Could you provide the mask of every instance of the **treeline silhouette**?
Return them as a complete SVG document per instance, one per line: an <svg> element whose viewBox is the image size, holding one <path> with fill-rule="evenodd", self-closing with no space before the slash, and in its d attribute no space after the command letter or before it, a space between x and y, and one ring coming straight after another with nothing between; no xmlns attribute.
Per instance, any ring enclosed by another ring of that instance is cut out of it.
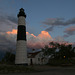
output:
<svg viewBox="0 0 75 75"><path fill-rule="evenodd" d="M75 47L71 47L73 46L70 44L66 45L66 43L62 44L60 44L56 42L50 42L48 46L47 44L44 48L42 48L43 53L44 51L44 56L48 55L52 55L51 54L55 57L53 58L61 59L65 59L63 58L68 59L74 57L75 57Z"/></svg>
<svg viewBox="0 0 75 75"><path fill-rule="evenodd" d="M57 42L50 42L49 45L46 45L44 48L42 48L43 54L44 56L47 56L49 58L49 61L48 62L49 65L57 65L58 66L58 65L63 65L63 64L66 64L66 65L75 65L75 47L72 47L72 44L66 44L65 42L64 44L61 44ZM49 58L50 57L50 58Z"/></svg>

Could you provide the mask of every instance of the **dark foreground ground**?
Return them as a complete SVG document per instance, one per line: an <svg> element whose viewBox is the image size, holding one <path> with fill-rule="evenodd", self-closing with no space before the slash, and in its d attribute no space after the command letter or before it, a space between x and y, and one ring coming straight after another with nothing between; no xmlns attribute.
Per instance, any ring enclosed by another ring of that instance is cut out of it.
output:
<svg viewBox="0 0 75 75"><path fill-rule="evenodd" d="M75 75L75 66L69 67L64 66L66 67L58 67L44 66L33 66L34 68L40 70L39 72L35 72L23 73L12 73L4 74L0 74L1 75Z"/></svg>

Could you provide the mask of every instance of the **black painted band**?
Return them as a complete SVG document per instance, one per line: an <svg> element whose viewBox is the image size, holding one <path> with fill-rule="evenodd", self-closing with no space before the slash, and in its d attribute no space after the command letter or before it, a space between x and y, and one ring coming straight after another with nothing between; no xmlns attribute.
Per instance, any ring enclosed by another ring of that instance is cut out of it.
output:
<svg viewBox="0 0 75 75"><path fill-rule="evenodd" d="M26 42L26 27L22 25L19 25L18 27L17 40L25 40Z"/></svg>

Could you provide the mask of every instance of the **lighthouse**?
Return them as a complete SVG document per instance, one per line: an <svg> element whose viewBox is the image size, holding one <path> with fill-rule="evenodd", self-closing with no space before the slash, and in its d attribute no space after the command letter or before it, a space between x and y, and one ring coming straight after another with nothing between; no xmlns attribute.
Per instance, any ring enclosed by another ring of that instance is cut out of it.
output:
<svg viewBox="0 0 75 75"><path fill-rule="evenodd" d="M26 20L26 15L23 8L21 8L18 15L17 14L18 20L18 25L17 38L16 51L15 60L15 64L19 65L23 64L21 65L28 65L27 53L26 42L26 23L25 18Z"/></svg>

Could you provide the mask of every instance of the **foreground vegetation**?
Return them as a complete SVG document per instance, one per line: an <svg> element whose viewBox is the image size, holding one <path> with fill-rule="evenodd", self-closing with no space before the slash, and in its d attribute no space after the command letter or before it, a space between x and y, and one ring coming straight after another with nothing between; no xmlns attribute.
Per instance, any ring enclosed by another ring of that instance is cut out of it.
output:
<svg viewBox="0 0 75 75"><path fill-rule="evenodd" d="M71 66L75 66L75 59L50 59L47 65L54 66L60 66L64 67L62 66L67 67L67 66L70 67Z"/></svg>
<svg viewBox="0 0 75 75"><path fill-rule="evenodd" d="M51 54L51 58L50 56L48 63L50 65L55 65L53 66L58 65L56 66L65 65L74 65L75 63L75 47L72 47L72 44L68 44L64 43L62 44L55 42L50 42L49 45L47 45L43 48L42 49L44 57L47 56L45 57L49 57Z"/></svg>
<svg viewBox="0 0 75 75"><path fill-rule="evenodd" d="M3 73L26 73L37 72L40 71L35 69L31 66L27 66L21 65L0 65L0 74Z"/></svg>
<svg viewBox="0 0 75 75"><path fill-rule="evenodd" d="M60 59L65 59L63 58L67 59L70 59L74 57L75 57L75 47L72 47L72 44L65 44L67 43L62 44L55 42L50 42L48 46L47 44L43 49L42 47L42 50L44 54L44 56L54 55L53 56L55 57L53 58Z"/></svg>
<svg viewBox="0 0 75 75"><path fill-rule="evenodd" d="M18 65L10 65L4 64L0 64L0 74L4 74L13 73L28 73L41 72L48 71L52 69L54 68L52 67L57 68L59 67L56 67L62 63L58 60L57 59L57 63L55 60L51 60L51 63L50 63L46 65L34 65L30 66ZM75 68L75 66L74 65L70 65L70 64L66 66L65 65L60 65L66 67L67 67L67 66L73 68L71 67ZM63 60L62 62L64 62ZM61 68L62 68L62 67L61 66Z"/></svg>

